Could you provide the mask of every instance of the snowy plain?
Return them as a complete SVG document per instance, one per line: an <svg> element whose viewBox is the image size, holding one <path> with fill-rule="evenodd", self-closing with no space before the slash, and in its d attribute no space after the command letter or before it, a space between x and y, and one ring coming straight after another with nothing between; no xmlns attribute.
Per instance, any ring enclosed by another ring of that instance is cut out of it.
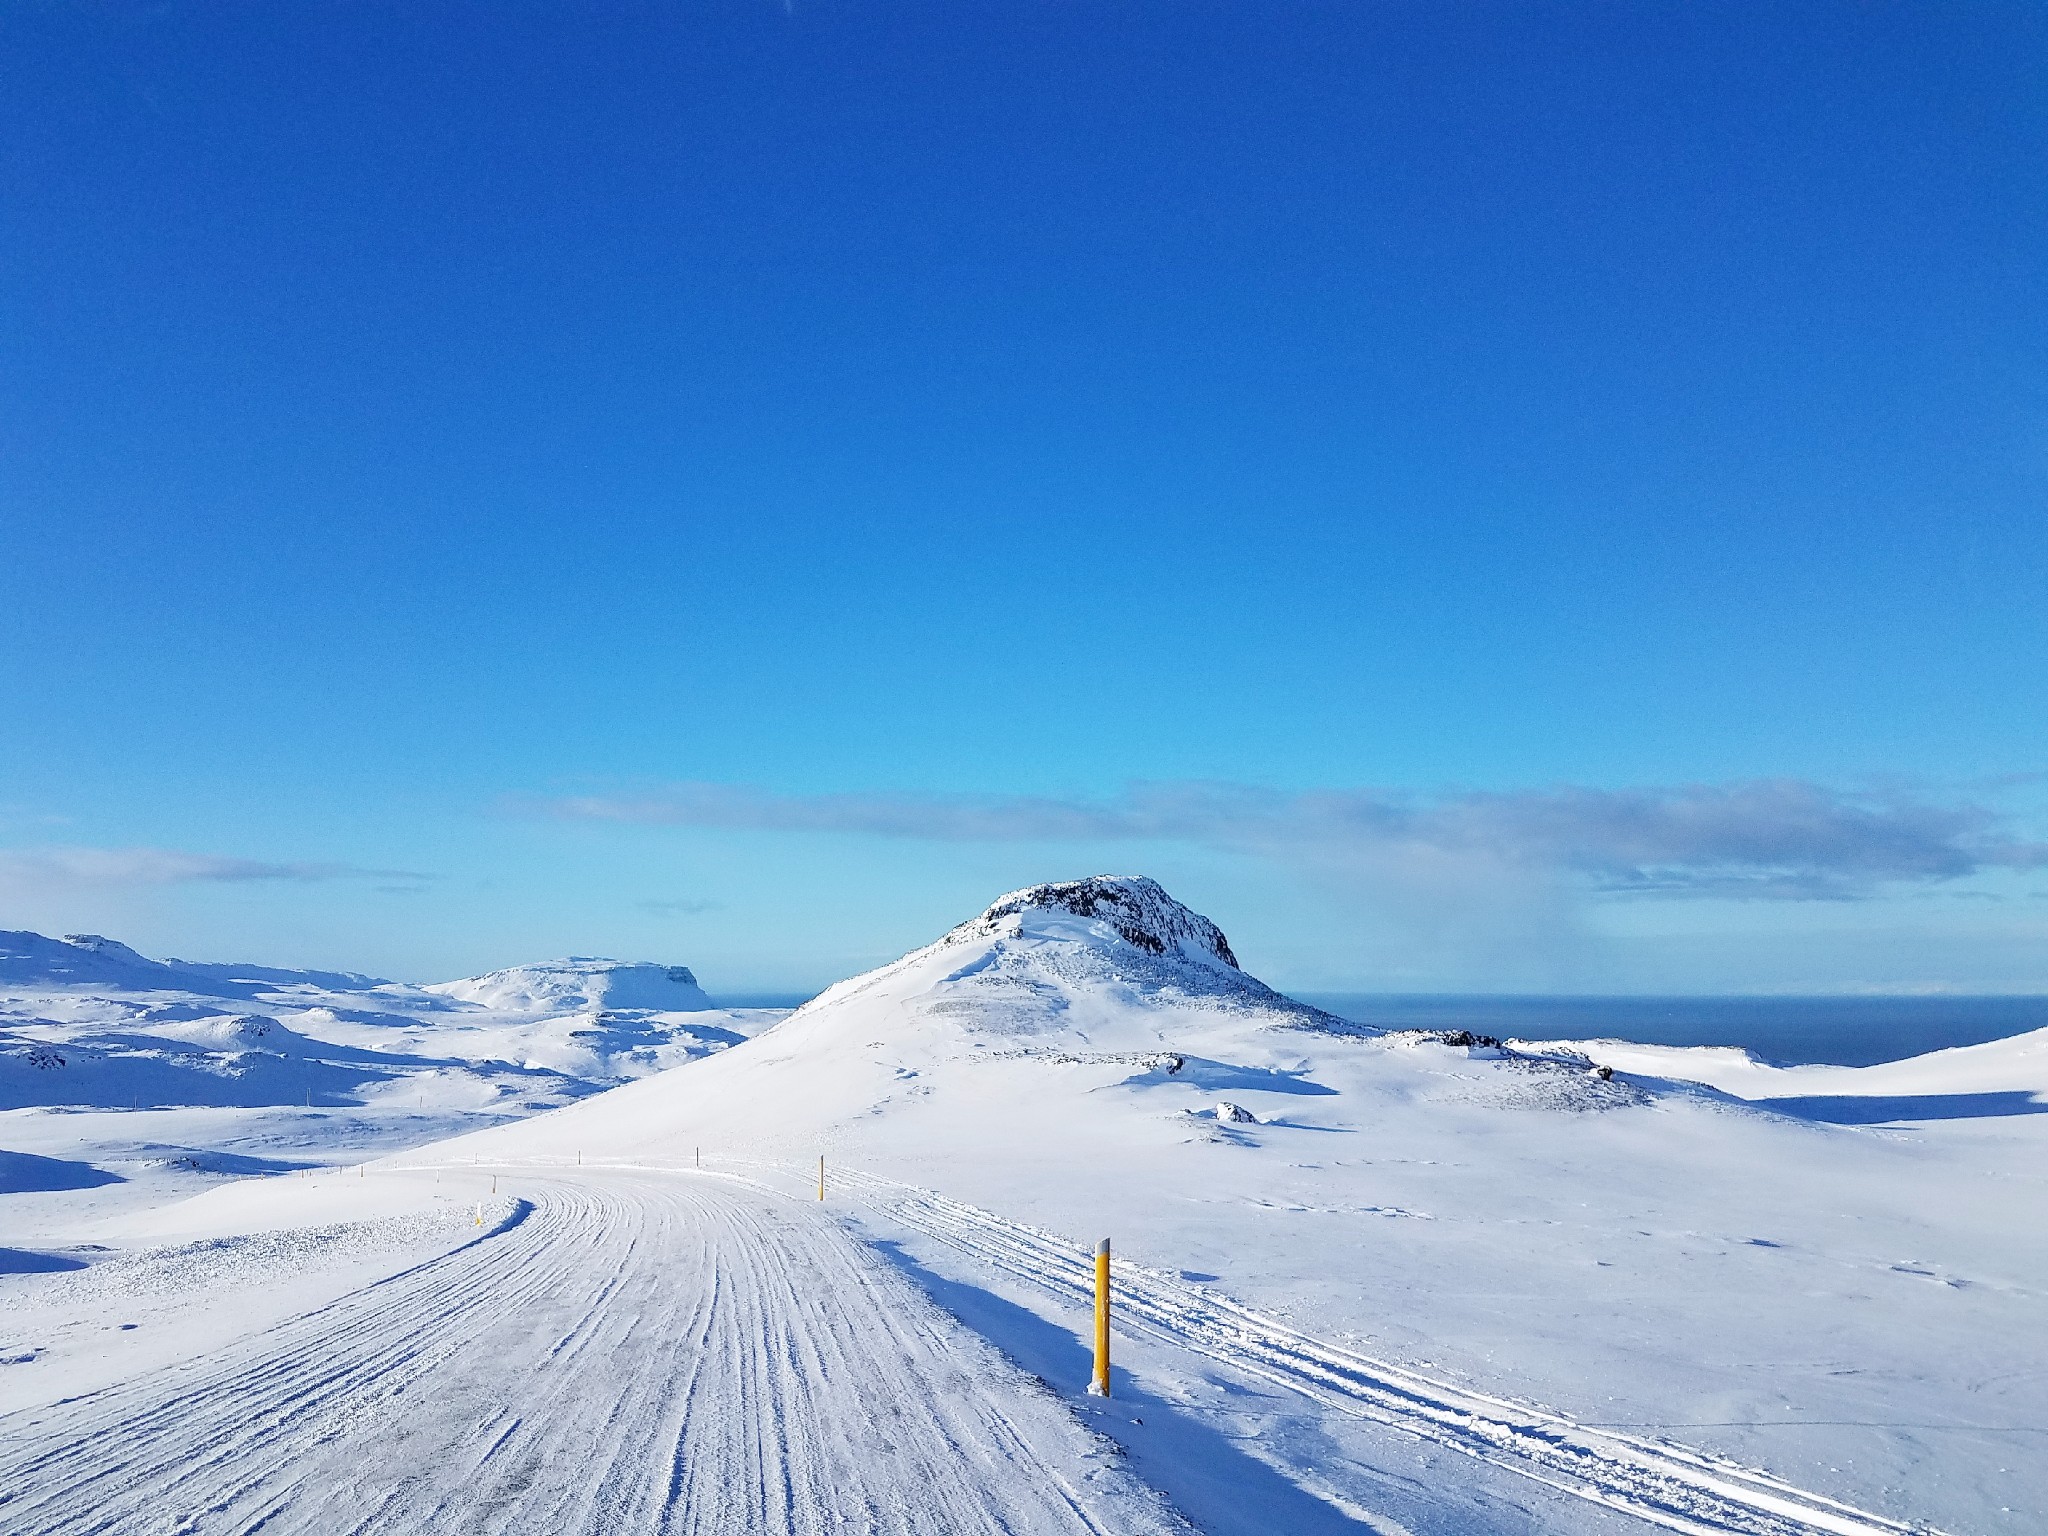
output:
<svg viewBox="0 0 2048 1536"><path fill-rule="evenodd" d="M2038 1035L1871 1068L1768 1068L1739 1052L1365 1030L1274 994L1239 969L1221 933L1146 880L1102 879L1014 894L920 952L836 987L784 1020L675 1006L644 967L611 997L608 966L582 961L422 990L348 977L216 976L230 1000L176 978L197 1019L117 1013L170 1007L161 976L52 979L49 955L3 970L10 1086L35 1051L97 1052L108 1085L138 1026L201 1026L199 1049L264 1047L208 1017L265 1015L292 1034L280 1057L362 1074L328 1104L15 1107L0 1113L11 1269L0 1281L0 1524L29 1530L149 1529L106 1489L168 1485L221 1529L314 1529L346 1461L322 1436L400 1436L385 1477L350 1491L365 1529L1171 1529L1183 1517L1207 1532L2028 1531L2048 1528L2048 1324L2040 1289L2048 1047ZM1115 1396L1087 1399L1085 1254L1105 1235L1119 1254ZM984 1468L964 1490L931 1470L952 1456ZM721 1440L735 1417L759 1430L750 1450ZM701 1396L675 1382L706 1361Z"/></svg>

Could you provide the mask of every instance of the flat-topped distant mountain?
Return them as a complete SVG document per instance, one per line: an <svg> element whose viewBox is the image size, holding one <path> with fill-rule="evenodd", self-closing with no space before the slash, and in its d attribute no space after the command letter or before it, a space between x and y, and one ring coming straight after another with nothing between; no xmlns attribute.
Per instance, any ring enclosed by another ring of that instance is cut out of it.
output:
<svg viewBox="0 0 2048 1536"><path fill-rule="evenodd" d="M498 970L480 976L425 986L426 992L508 1013L574 1012L595 1009L688 1012L710 1010L716 1006L700 988L692 971L684 966L575 956Z"/></svg>

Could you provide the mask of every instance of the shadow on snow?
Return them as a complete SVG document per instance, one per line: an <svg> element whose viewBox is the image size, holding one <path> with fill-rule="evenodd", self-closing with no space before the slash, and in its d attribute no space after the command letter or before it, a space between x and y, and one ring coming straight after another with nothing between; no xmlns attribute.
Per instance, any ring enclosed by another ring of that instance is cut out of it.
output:
<svg viewBox="0 0 2048 1536"><path fill-rule="evenodd" d="M1162 1492L1208 1536L1266 1536L1281 1530L1292 1536L1353 1536L1373 1530L1295 1485L1265 1463L1247 1454L1227 1435L1148 1392L1112 1364L1112 1398L1082 1419L1130 1452L1137 1475ZM943 1277L923 1266L895 1241L871 1238L872 1245L948 1312L1014 1363L1049 1384L1087 1382L1093 1368L1090 1352L1067 1330L981 1288ZM1143 1438L1133 1434L1131 1420L1142 1420Z"/></svg>
<svg viewBox="0 0 2048 1536"><path fill-rule="evenodd" d="M1993 1092L1899 1096L1810 1096L1774 1098L1749 1101L1756 1107L1804 1119L1844 1125L1867 1125L1915 1121L2005 1117L2048 1112L2048 1106L2026 1091Z"/></svg>

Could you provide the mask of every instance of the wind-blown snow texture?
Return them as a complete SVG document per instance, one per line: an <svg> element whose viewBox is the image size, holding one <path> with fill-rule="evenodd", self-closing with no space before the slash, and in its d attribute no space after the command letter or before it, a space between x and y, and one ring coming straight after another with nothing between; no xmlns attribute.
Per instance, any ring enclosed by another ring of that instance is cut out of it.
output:
<svg viewBox="0 0 2048 1536"><path fill-rule="evenodd" d="M217 1349L185 1376L139 1374L120 1394L37 1408L145 1353L149 1325L89 1347L61 1303L26 1310L5 1348L27 1353L0 1446L78 1444L77 1497L157 1455L193 1506L272 1510L289 1530L330 1474L294 1449L331 1421L397 1433L387 1529L458 1529L497 1518L494 1489L524 1485L566 1530L656 1519L643 1490L666 1486L676 1528L713 1514L731 1530L805 1529L767 1483L780 1465L800 1505L828 1500L858 1528L891 1528L874 1510L934 1476L913 1450L906 1481L833 1471L831 1436L792 1426L771 1452L730 1453L666 1383L715 1337L721 1305L789 1353L731 1357L734 1386L698 1403L791 1403L842 1367L913 1399L933 1364L879 1332L839 1365L796 1276L817 1271L865 1295L890 1296L811 1245L753 1265L755 1210L818 1217L816 1156L827 1159L824 1211L1126 1453L1129 1467L1210 1533L1737 1532L2030 1532L2048 1523L2048 1476L2028 1449L2048 1416L2042 1224L2044 1117L2034 1113L2039 1040L1819 1076L1784 1075L1713 1052L1652 1054L1614 1042L1518 1047L1467 1034L1377 1033L1292 1002L1245 973L1218 929L1141 878L1104 877L1012 893L923 949L836 987L756 1037L562 1108L337 1174L238 1185L97 1234L126 1263L139 1243L181 1253L255 1226L354 1231L377 1220L423 1223L452 1199L525 1199L535 1212L441 1273L510 1299L506 1334L451 1301L397 1304L382 1336L425 1341L419 1318L448 1317L444 1350L408 1342L358 1369L356 1303L337 1301L335 1348L291 1328ZM1085 1399L1087 1252L1107 1233L1119 1254L1116 1397ZM314 1407L246 1434L229 1424L230 1381L336 1382ZM1025 1529L1019 1489L981 1472L981 1513L928 1516L924 1528ZM596 1369L587 1388L541 1364L510 1378L521 1320ZM1018 1462L1031 1486L1072 1486L1064 1430L1036 1428ZM30 1147L44 1212L104 1193L70 1189L55 1139ZM25 1272L0 1292L58 1297L84 1277ZM100 1273L82 1230L40 1253ZM1017 1379L980 1354L987 1400L1014 1404ZM258 1449L242 1481L214 1445ZM1163 1519L1127 1490L1115 1519ZM169 1412L181 1383L196 1391L189 1425ZM415 1433L407 1404L449 1402ZM565 1459L555 1425L588 1425Z"/></svg>

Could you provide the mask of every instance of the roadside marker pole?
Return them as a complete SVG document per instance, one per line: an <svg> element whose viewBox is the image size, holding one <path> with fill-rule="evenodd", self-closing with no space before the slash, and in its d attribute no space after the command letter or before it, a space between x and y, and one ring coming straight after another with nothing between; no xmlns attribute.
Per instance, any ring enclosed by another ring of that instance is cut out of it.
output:
<svg viewBox="0 0 2048 1536"><path fill-rule="evenodd" d="M1110 1303L1110 1242L1106 1237L1097 1244L1095 1262L1095 1320L1094 1375L1089 1390L1092 1394L1107 1398L1110 1394L1110 1344L1109 1325Z"/></svg>
<svg viewBox="0 0 2048 1536"><path fill-rule="evenodd" d="M825 1157L820 1154L819 1161L818 1184L818 1199L822 1202L825 1198Z"/></svg>
<svg viewBox="0 0 2048 1536"><path fill-rule="evenodd" d="M695 1148L695 1165L698 1170L701 1170L701 1147Z"/></svg>

